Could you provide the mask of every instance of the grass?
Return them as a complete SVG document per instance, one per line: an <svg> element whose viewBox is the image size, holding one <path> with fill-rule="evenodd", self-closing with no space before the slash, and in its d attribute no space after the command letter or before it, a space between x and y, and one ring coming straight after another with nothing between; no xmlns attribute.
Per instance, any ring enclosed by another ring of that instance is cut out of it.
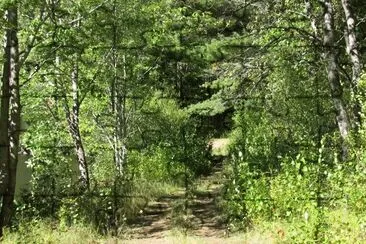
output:
<svg viewBox="0 0 366 244"><path fill-rule="evenodd" d="M291 220L277 219L273 221L269 221L261 219L253 220L252 228L243 233L236 233L234 234L226 232L226 237L201 237L193 236L189 233L186 235L183 230L186 226L193 223L188 219L184 219L183 206L183 202L178 202L173 208L173 214L172 219L175 224L176 228L169 232L168 235L161 239L156 238L132 240L128 240L127 236L124 232L120 232L118 238L107 234L102 236L91 226L79 224L68 227L63 227L59 224L51 221L43 220L36 220L21 223L16 231L6 231L3 240L0 240L1 243L82 243L145 243L151 244L158 243L190 243L194 244L217 243L302 243L366 243L366 214L362 213L355 213L346 207L338 206L337 209L324 208L324 215L319 226L318 215L311 216L306 220L303 218L292 218ZM136 180L132 189L133 195L140 196L144 196L146 199L136 197L131 199L124 207L124 211L133 217L145 206L146 200L150 201L165 195L173 195L183 190L176 185L166 182L158 182L142 180ZM196 195L203 195L208 193L211 186L222 178L221 173L213 176L197 185L191 194ZM319 227L318 240L314 240L315 236L315 230Z"/></svg>
<svg viewBox="0 0 366 244"><path fill-rule="evenodd" d="M5 236L1 243L8 244L21 243L58 244L77 244L81 243L92 244L110 244L114 243L139 244L153 244L157 243L162 244L217 244L226 243L230 244L255 243L274 243L270 236L264 237L262 233L256 232L252 232L245 234L237 234L227 237L201 237L186 235L182 231L175 229L169 232L166 237L162 238L137 239L131 240L124 239L108 236L101 236L94 232L91 228L80 226L76 226L65 229L54 229L46 222L39 222L37 223L30 223L26 226L23 226L22 229L16 232L6 232Z"/></svg>
<svg viewBox="0 0 366 244"><path fill-rule="evenodd" d="M135 182L132 191L134 196L138 197L131 198L128 203L125 207L126 211L125 212L129 214L127 217L133 217L137 215L147 203L160 197L163 196L175 194L175 193L180 191L180 188L176 185L171 183L165 182L158 182L142 180Z"/></svg>
<svg viewBox="0 0 366 244"><path fill-rule="evenodd" d="M79 224L74 224L70 227L61 224L61 222L48 220L34 220L26 222L22 222L17 226L16 231L6 230L3 238L0 242L12 244L15 243L61 243L69 244L78 243L108 243L113 239L108 234L104 236L98 233L95 227L83 224L78 221ZM177 186L168 182L158 182L142 180L134 182L132 189L132 195L137 197L128 198L124 203L123 210L126 214L126 217L132 218L138 214L146 203L162 196L174 194L181 189ZM124 232L123 229L120 234L120 238L123 238ZM126 230L127 226L124 225L120 227Z"/></svg>
<svg viewBox="0 0 366 244"><path fill-rule="evenodd" d="M95 241L101 238L91 227L83 226L80 225L67 228L56 228L51 221L36 221L36 220L29 223L24 223L20 224L19 229L15 232L5 231L3 239L0 243L7 244L12 244L17 243L22 244L35 243L47 243L51 244L55 243L66 244L93 243L100 243Z"/></svg>
<svg viewBox="0 0 366 244"><path fill-rule="evenodd" d="M366 243L366 219L351 211L346 208L339 208L331 210L325 212L323 218L320 223L315 219L307 221L304 219L294 219L287 221L279 219L275 221L266 221L260 220L254 221L252 229L245 234L245 239L249 243L347 243L351 244L356 243ZM252 242L253 238L256 239L255 236L260 240L268 240L265 242ZM316 236L316 228L319 232Z"/></svg>
<svg viewBox="0 0 366 244"><path fill-rule="evenodd" d="M30 243L49 244L70 244L89 243L98 244L107 243L105 244L113 243L140 244L147 243L152 244L157 243L162 244L166 243L173 244L199 244L244 243L269 243L271 242L256 242L266 240L258 234L250 238L246 235L235 235L231 237L201 237L186 235L181 231L177 230L173 230L165 238L154 238L129 240L117 238L109 236L101 236L94 232L92 228L80 226L76 226L65 229L58 229L52 228L50 224L46 222L39 222L35 223L31 223L24 225L18 232L6 232L2 243L7 244L22 243L26 244Z"/></svg>
<svg viewBox="0 0 366 244"><path fill-rule="evenodd" d="M278 220L270 222L261 220L254 221L252 228L245 233L238 232L234 234L226 232L226 237L200 237L189 235L185 235L184 232L177 228L172 230L162 239L154 238L147 239L129 240L122 237L116 238L109 235L102 236L96 232L93 228L86 225L75 225L71 227L63 228L53 222L36 220L26 223L21 223L17 231L6 231L3 239L1 243L9 244L18 243L47 243L51 244L56 243L66 244L81 243L146 243L150 244L159 243L163 244L168 243L212 244L219 243L269 243L317 243L314 239L314 223L309 222L299 219L295 219L291 221ZM354 213L345 208L340 208L325 213L324 222L320 230L318 243L366 243L366 223L365 218Z"/></svg>

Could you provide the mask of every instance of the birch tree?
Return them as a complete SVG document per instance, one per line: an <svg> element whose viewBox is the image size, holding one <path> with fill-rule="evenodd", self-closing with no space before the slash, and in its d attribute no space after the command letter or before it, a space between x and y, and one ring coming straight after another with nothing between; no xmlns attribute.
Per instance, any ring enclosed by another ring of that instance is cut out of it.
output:
<svg viewBox="0 0 366 244"><path fill-rule="evenodd" d="M360 55L359 47L359 43L356 36L356 19L352 9L351 1L347 0L342 0L342 7L343 7L346 24L344 37L346 45L346 50L351 62L352 66L352 79L351 83L354 99L353 109L354 115L356 119L356 127L359 127L361 123L361 105L358 96L358 86L361 75L363 64Z"/></svg>
<svg viewBox="0 0 366 244"><path fill-rule="evenodd" d="M333 100L334 107L336 111L336 118L338 126L339 131L342 139L342 158L345 159L348 157L348 153L349 149L347 145L348 137L351 129L350 120L347 111L346 105L344 101L343 94L343 88L340 79L339 70L338 51L336 45L336 41L334 21L334 8L331 0L326 0L322 2L324 14L323 15L323 34L324 56L327 64L326 67L327 74L330 87L331 96Z"/></svg>
<svg viewBox="0 0 366 244"><path fill-rule="evenodd" d="M77 159L78 166L80 174L79 176L80 182L83 188L89 189L90 185L89 178L88 163L87 165L86 155L81 135L80 130L80 121L79 117L80 111L80 106L81 104L79 96L79 71L78 60L75 60L73 65L70 79L71 81L71 86L72 106L70 110L67 99L65 94L64 99L64 105L67 122L68 122L69 132L72 138L75 147L75 151ZM75 58L78 59L78 57Z"/></svg>

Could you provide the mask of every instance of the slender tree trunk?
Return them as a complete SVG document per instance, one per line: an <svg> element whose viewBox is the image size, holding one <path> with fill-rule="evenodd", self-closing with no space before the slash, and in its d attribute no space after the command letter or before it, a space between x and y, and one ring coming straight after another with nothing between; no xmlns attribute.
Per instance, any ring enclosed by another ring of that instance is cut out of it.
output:
<svg viewBox="0 0 366 244"><path fill-rule="evenodd" d="M65 101L66 109L66 114L69 127L69 131L74 143L76 155L77 157L78 165L80 176L79 178L83 188L90 189L90 184L88 166L86 156L80 131L79 122L79 113L80 107L79 98L78 83L79 79L78 76L79 70L78 65L76 60L71 74L72 90L72 97L73 99L71 112L69 108L68 109L66 98Z"/></svg>
<svg viewBox="0 0 366 244"><path fill-rule="evenodd" d="M112 105L113 113L115 117L115 125L113 139L114 137L114 159L116 167L120 175L124 174L123 173L123 168L125 163L127 159L127 149L125 143L127 133L126 112L126 106L125 85L126 81L125 60L125 56L123 56L123 84L121 84L121 80L118 78L117 69L117 54L114 58L114 75L112 87L113 94L112 95Z"/></svg>
<svg viewBox="0 0 366 244"><path fill-rule="evenodd" d="M69 132L71 136L73 141L78 164L79 174L79 179L82 189L90 190L90 180L89 173L88 164L84 147L83 142L80 131L80 122L79 115L81 102L79 96L79 66L80 54L76 53L73 58L74 58L72 66L71 77L72 108L71 106L71 110L68 105L68 100L66 95L64 99L64 104L66 116L69 128ZM73 28L79 29L80 25L80 19L73 24Z"/></svg>
<svg viewBox="0 0 366 244"><path fill-rule="evenodd" d="M324 38L323 36L324 52L325 58L327 62L327 74L334 106L337 114L336 118L339 130L342 140L342 156L343 160L347 159L348 155L348 142L347 142L350 129L350 123L345 104L343 100L343 89L340 80L338 68L339 64L338 61L338 53L335 42L334 19L333 7L330 0L326 0L323 2L324 12Z"/></svg>
<svg viewBox="0 0 366 244"><path fill-rule="evenodd" d="M7 21L10 27L6 31L6 38L3 81L3 97L1 109L2 123L1 122L2 130L2 143L6 143L3 148L7 150L0 150L5 159L2 164L5 168L5 179L4 183L6 184L5 191L2 197L2 202L0 216L0 235L2 235L3 227L9 226L14 210L14 199L16 180L16 173L18 158L20 127L20 114L21 112L19 86L19 49L17 35L17 26L18 22L17 15L17 8L16 3L7 9L6 14ZM10 119L9 116L9 102L10 104ZM6 135L9 139L4 139ZM6 119L10 122L4 121Z"/></svg>
<svg viewBox="0 0 366 244"><path fill-rule="evenodd" d="M356 33L355 28L356 20L352 11L351 7L350 0L342 0L342 4L346 20L345 38L346 44L347 52L350 58L352 65L352 86L353 94L355 98L354 105L354 115L356 119L356 129L361 125L361 105L358 96L358 85L360 78L362 70L362 62L360 58L359 45L356 37Z"/></svg>
<svg viewBox="0 0 366 244"><path fill-rule="evenodd" d="M117 113L117 117L118 135L117 133L119 143L118 145L118 149L119 163L118 168L121 175L123 174L123 170L125 163L127 159L127 150L126 145L127 129L126 106L126 84L127 80L126 63L126 57L127 56L123 55L123 83L119 88L118 96Z"/></svg>
<svg viewBox="0 0 366 244"><path fill-rule="evenodd" d="M113 65L114 75L113 80L111 86L111 96L112 108L115 119L115 125L113 138L114 148L114 160L118 173L122 176L124 166L127 159L127 150L125 142L127 137L126 98L126 84L127 80L126 65L126 58L123 54L123 79L122 82L118 74L118 64L117 41L117 25L118 24L114 23L113 28ZM117 11L116 6L116 1L114 1L113 9L114 17L116 18Z"/></svg>
<svg viewBox="0 0 366 244"><path fill-rule="evenodd" d="M7 176L8 174L7 169L9 162L9 138L8 134L9 128L9 113L10 91L9 85L10 71L10 55L12 47L11 36L11 30L7 30L5 35L4 56L3 71L2 78L1 99L0 122L0 192L2 196L4 194L7 187Z"/></svg>

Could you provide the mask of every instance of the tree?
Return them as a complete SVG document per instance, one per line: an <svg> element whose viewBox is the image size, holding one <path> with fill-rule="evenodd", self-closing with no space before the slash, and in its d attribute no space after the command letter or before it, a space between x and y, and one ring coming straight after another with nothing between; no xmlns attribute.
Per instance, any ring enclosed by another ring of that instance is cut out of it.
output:
<svg viewBox="0 0 366 244"><path fill-rule="evenodd" d="M324 11L324 34L323 38L324 50L325 58L327 62L327 69L328 80L330 84L330 88L331 94L336 111L337 115L336 115L339 131L343 141L342 144L342 157L345 161L347 158L349 153L348 142L348 138L350 131L351 127L343 95L343 89L340 80L339 73L339 69L338 52L336 46L334 24L334 10L332 2L329 0L322 2Z"/></svg>
<svg viewBox="0 0 366 244"><path fill-rule="evenodd" d="M358 97L359 95L358 90L359 81L361 76L363 65L361 58L359 49L360 45L357 39L356 34L356 26L357 22L354 14L352 8L351 1L347 0L342 0L342 5L344 12L345 20L346 24L344 36L346 47L347 53L349 57L352 64L352 79L351 84L353 92L354 100L353 99L354 104L353 107L354 111L354 115L356 119L355 123L357 129L361 124L361 106L360 101Z"/></svg>
<svg viewBox="0 0 366 244"><path fill-rule="evenodd" d="M0 215L0 236L2 235L2 231L5 226L9 226L14 210L14 199L16 179L16 172L18 159L21 109L19 87L19 47L17 34L18 28L18 7L16 2L9 4L6 10L6 24L8 25L6 32L4 54L3 76L2 83L1 118L1 156L1 169L3 178L2 181L2 201Z"/></svg>
<svg viewBox="0 0 366 244"><path fill-rule="evenodd" d="M34 25L30 25L28 31L32 32L23 43L23 50L19 52L20 46L18 38L20 28L18 14L20 6L27 8L26 4L22 5L19 1L7 1L5 4L5 35L2 84L0 122L0 145L0 169L2 178L0 185L0 191L2 195L2 200L0 216L0 235L4 227L9 226L14 213L14 198L16 182L16 176L18 160L18 154L20 150L21 117L22 111L20 89L20 77L22 68L25 64L32 50L38 43L38 32L44 21L47 18L43 10L43 5L36 4L30 11L34 14ZM38 10L38 13L33 11Z"/></svg>
<svg viewBox="0 0 366 244"><path fill-rule="evenodd" d="M76 155L80 173L80 177L79 177L82 188L89 189L90 187L90 183L88 165L86 158L86 155L81 135L80 128L80 117L79 117L81 101L79 95L79 67L78 65L79 59L78 55L76 55L73 65L70 78L71 80L72 108L70 109L68 105L67 96L65 93L64 98L64 105L67 123L68 121L69 131L74 143Z"/></svg>

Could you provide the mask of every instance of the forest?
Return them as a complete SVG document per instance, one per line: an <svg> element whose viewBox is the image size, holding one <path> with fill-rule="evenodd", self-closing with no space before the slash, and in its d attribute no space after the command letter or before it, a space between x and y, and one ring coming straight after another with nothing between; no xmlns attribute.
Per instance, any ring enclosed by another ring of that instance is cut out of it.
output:
<svg viewBox="0 0 366 244"><path fill-rule="evenodd" d="M366 236L366 76L364 65L366 58L366 6L364 0L42 0L0 0L0 34L3 38L0 59L0 243L13 243L366 243Z"/></svg>

